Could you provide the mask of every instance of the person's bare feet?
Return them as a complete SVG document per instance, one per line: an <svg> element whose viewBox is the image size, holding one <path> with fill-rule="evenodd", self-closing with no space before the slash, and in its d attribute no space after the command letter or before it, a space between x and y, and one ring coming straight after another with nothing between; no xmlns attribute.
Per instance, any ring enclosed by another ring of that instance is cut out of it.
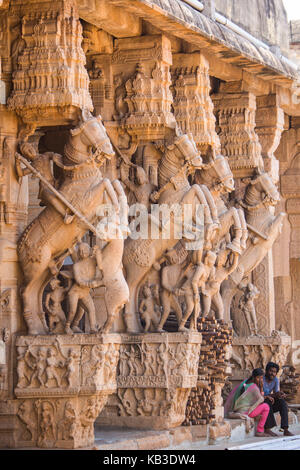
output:
<svg viewBox="0 0 300 470"><path fill-rule="evenodd" d="M265 430L265 432L268 436L275 437L279 437L278 434L274 433L273 431L269 429L270 430Z"/></svg>
<svg viewBox="0 0 300 470"><path fill-rule="evenodd" d="M284 429L284 436L287 436L285 437L289 436L293 436L295 435L288 430L289 429Z"/></svg>
<svg viewBox="0 0 300 470"><path fill-rule="evenodd" d="M255 437L270 437L270 435L265 433L266 432L256 432L255 435Z"/></svg>

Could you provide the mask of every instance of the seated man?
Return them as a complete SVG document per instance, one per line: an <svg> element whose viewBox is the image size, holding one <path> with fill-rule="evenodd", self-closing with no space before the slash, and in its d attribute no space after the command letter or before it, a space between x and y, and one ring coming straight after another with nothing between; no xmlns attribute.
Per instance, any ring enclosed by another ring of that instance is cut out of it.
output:
<svg viewBox="0 0 300 470"><path fill-rule="evenodd" d="M284 436L294 436L289 430L288 417L288 408L287 404L285 400L285 394L282 392L280 392L280 383L277 377L279 370L279 365L272 362L267 364L263 384L265 399L265 401L270 407L269 415L265 424L265 433L271 436L278 436L270 430L277 425L273 414L279 411L281 418L281 427L284 431Z"/></svg>

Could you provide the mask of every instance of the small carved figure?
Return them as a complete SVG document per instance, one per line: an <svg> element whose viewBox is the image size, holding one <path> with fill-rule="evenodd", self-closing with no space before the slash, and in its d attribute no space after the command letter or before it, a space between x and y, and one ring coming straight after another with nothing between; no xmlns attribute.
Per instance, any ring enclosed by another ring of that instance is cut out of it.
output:
<svg viewBox="0 0 300 470"><path fill-rule="evenodd" d="M35 358L35 364L34 366L30 366L28 362L27 363L34 371L31 377L30 381L30 385L32 385L35 378L39 382L40 386L44 387L45 385L44 378L43 380L43 375L45 371L46 365L46 354L44 350L40 348L38 351L37 356L34 355L32 351L30 351L31 355Z"/></svg>
<svg viewBox="0 0 300 470"><path fill-rule="evenodd" d="M157 357L155 351L152 346L146 343L144 343L142 347L142 363L144 366L144 376L156 376L157 361Z"/></svg>
<svg viewBox="0 0 300 470"><path fill-rule="evenodd" d="M12 29L12 33L17 35L16 39L12 42L11 48L11 52L12 70L16 71L18 66L18 62L19 56L21 56L24 51L26 47L26 43L23 37L22 36L22 27L21 23L19 23L14 27Z"/></svg>
<svg viewBox="0 0 300 470"><path fill-rule="evenodd" d="M182 288L174 292L178 295L184 295L186 304L186 311L179 327L179 331L186 331L185 326L187 321L193 312L193 317L190 328L192 330L197 330L197 320L201 312L199 289L205 289L206 282L215 271L214 265L217 257L215 253L209 251L204 258L204 262L197 266L188 273L187 274L187 281L183 284Z"/></svg>
<svg viewBox="0 0 300 470"><path fill-rule="evenodd" d="M65 362L66 371L65 376L69 387L72 387L73 383L74 375L76 371L76 362L78 358L76 352L71 349L70 348L69 353L69 354Z"/></svg>
<svg viewBox="0 0 300 470"><path fill-rule="evenodd" d="M121 179L127 188L131 191L135 198L137 203L145 206L149 211L150 205L150 197L154 190L155 186L150 183L145 171L142 167L138 166L135 169L135 183L131 182L128 177L128 173L125 170L124 164L122 164L121 169Z"/></svg>
<svg viewBox="0 0 300 470"><path fill-rule="evenodd" d="M73 267L73 271L75 282L68 293L69 305L69 312L66 323L65 330L66 334L72 334L75 332L81 332L78 327L79 322L82 318L77 316L75 323L73 323L77 310L78 306L82 307L84 311L88 314L90 325L91 333L95 333L99 330L96 325L96 319L94 302L90 294L90 289L99 287L103 285L102 279L96 279L96 261L94 256L91 256L91 250L89 245L85 243L81 243L78 248L78 255Z"/></svg>
<svg viewBox="0 0 300 470"><path fill-rule="evenodd" d="M258 329L256 311L254 303L254 300L257 299L260 293L258 289L251 283L250 283L243 289L244 293L239 302L239 308L244 312L245 316L250 332L252 336L258 336Z"/></svg>
<svg viewBox="0 0 300 470"><path fill-rule="evenodd" d="M137 358L138 360L140 356L138 350L137 352L134 345L131 345L130 350L131 351L127 352L128 359L129 373L130 376L138 375L138 369Z"/></svg>
<svg viewBox="0 0 300 470"><path fill-rule="evenodd" d="M43 402L41 407L40 424L40 431L38 439L38 446L43 448L44 447L48 447L47 441L55 440L56 436L55 435L55 426L53 409L50 403L46 402Z"/></svg>
<svg viewBox="0 0 300 470"><path fill-rule="evenodd" d="M58 426L58 432L62 440L65 440L74 439L76 435L77 431L77 414L76 410L70 401L68 401L65 405L64 417L60 422Z"/></svg>
<svg viewBox="0 0 300 470"><path fill-rule="evenodd" d="M168 375L168 353L167 346L165 343L161 343L157 351L157 375L164 375L166 379Z"/></svg>
<svg viewBox="0 0 300 470"><path fill-rule="evenodd" d="M57 352L52 349L48 349L48 351L46 361L46 366L45 371L47 380L45 385L48 389L50 386L50 381L54 379L56 381L57 387L60 387L61 383L60 377L59 376L56 370L56 368L61 367L65 366L64 365L62 361L58 361L57 356Z"/></svg>
<svg viewBox="0 0 300 470"><path fill-rule="evenodd" d="M206 317L210 314L212 302L216 309L216 318L220 320L224 320L224 307L222 297L220 291L221 285L226 278L236 269L238 265L239 255L237 252L231 252L231 255L229 257L230 250L226 249L220 252L217 259L216 266L215 270L211 274L206 284L202 289L203 311L203 317ZM230 262L228 267L227 262Z"/></svg>
<svg viewBox="0 0 300 470"><path fill-rule="evenodd" d="M27 368L28 366L31 370L33 367L31 363L30 364L29 355L30 353L29 348L23 353L21 352L20 353L20 348L17 349L18 356L17 354L17 371L18 381L17 388L24 388L30 381L31 383L30 379L27 374Z"/></svg>
<svg viewBox="0 0 300 470"><path fill-rule="evenodd" d="M34 437L34 434L36 430L36 422L32 417L32 413L30 409L30 404L25 402L22 402L18 410L17 415L18 417L25 426L26 427L26 431L22 434L21 439L21 440L28 441L32 441Z"/></svg>
<svg viewBox="0 0 300 470"><path fill-rule="evenodd" d="M152 332L156 331L160 321L161 317L158 306L155 301L154 296L151 289L151 286L146 284L143 289L143 295L144 297L140 305L139 311L141 319L145 322L145 326L144 331L146 333L150 331Z"/></svg>
<svg viewBox="0 0 300 470"><path fill-rule="evenodd" d="M45 306L49 315L49 332L63 333L66 321L66 317L61 305L66 295L70 288L70 284L65 288L61 286L59 279L55 278L50 281L51 292L47 293L45 300Z"/></svg>

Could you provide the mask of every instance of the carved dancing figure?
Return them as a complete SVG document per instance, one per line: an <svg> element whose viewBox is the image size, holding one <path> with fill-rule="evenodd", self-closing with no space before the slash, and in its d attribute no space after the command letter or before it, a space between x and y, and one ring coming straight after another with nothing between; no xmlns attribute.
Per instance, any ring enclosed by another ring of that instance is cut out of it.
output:
<svg viewBox="0 0 300 470"><path fill-rule="evenodd" d="M50 386L50 381L54 379L56 381L57 387L61 387L61 381L59 376L55 368L62 367L65 365L61 362L63 361L58 361L57 356L57 352L52 349L48 349L46 361L46 366L45 371L47 380L45 385L48 389Z"/></svg>
<svg viewBox="0 0 300 470"><path fill-rule="evenodd" d="M30 380L30 384L31 386L35 378L36 379L37 379L40 385L40 386L44 387L45 385L44 378L43 380L43 375L45 371L46 365L46 353L41 347L38 351L37 356L34 355L32 351L30 351L31 355L35 358L35 363L34 367L30 367L34 369L34 371Z"/></svg>

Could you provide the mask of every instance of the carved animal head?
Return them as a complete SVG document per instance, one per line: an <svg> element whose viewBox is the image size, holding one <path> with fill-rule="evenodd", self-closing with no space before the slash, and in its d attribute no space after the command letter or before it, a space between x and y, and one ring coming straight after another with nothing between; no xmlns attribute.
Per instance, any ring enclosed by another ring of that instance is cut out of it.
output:
<svg viewBox="0 0 300 470"><path fill-rule="evenodd" d="M103 157L109 160L114 156L114 151L111 144L110 140L103 125L101 116L94 117L87 109L82 112L82 117L81 122L78 127L70 131L71 133L71 139L80 136L81 142L88 148L93 148L96 153L96 158L101 159L101 156L103 161Z"/></svg>
<svg viewBox="0 0 300 470"><path fill-rule="evenodd" d="M249 201L253 206L253 199L254 191L260 194L258 202L262 201L266 204L270 206L275 206L280 200L280 194L270 175L263 171L258 170L256 175L250 180L244 180L249 183L249 185L246 191L246 203L249 196L251 201Z"/></svg>
<svg viewBox="0 0 300 470"><path fill-rule="evenodd" d="M193 138L192 133L187 135L183 135L177 136L171 145L168 145L167 150L169 153L171 152L177 156L177 158L183 160L190 165L191 169L195 170L202 167L203 162Z"/></svg>

